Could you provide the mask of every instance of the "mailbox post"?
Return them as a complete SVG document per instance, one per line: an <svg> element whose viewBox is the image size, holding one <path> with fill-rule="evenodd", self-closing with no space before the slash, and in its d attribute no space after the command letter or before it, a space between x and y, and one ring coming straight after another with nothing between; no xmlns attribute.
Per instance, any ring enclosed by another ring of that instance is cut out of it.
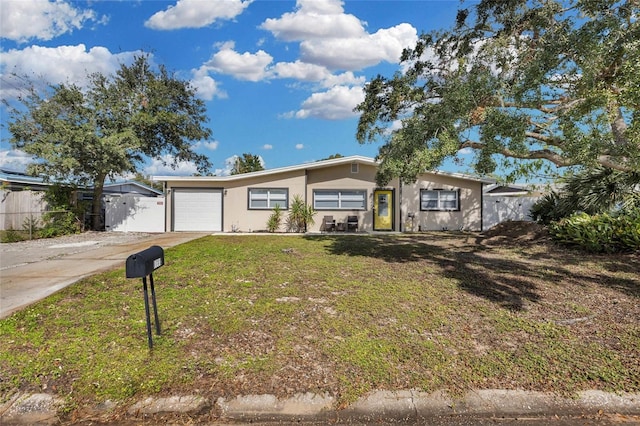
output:
<svg viewBox="0 0 640 426"><path fill-rule="evenodd" d="M145 308L149 349L152 349L153 345L151 328L150 311L147 284L147 276L149 276L156 329L157 335L161 334L160 324L157 309L155 291L153 277L153 271L164 265L164 252L162 248L158 246L151 246L150 248L129 256L126 261L126 278L142 278L144 295Z"/></svg>

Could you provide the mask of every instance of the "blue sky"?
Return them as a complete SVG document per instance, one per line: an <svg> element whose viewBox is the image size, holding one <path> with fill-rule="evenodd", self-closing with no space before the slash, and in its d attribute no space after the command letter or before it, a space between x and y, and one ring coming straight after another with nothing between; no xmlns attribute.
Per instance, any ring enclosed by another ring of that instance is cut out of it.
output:
<svg viewBox="0 0 640 426"><path fill-rule="evenodd" d="M426 0L401 1L383 0L338 1L332 0L196 0L94 1L1 0L0 89L5 100L20 92L20 84L11 78L11 72L40 76L52 83L70 82L82 85L87 74L92 72L113 73L121 63L129 63L134 55L143 51L151 54L153 63L164 65L181 79L190 80L206 103L213 139L197 144L196 151L207 155L213 164L213 173L225 174L234 155L248 153L259 155L268 169L319 160L334 154L376 156L378 145L360 145L355 138L358 117L352 110L363 98L363 85L378 74L390 76L400 68L398 62L403 48L412 45L421 33L452 26L461 2ZM30 159L22 153L11 150L7 132L3 128L0 146L0 166L21 170ZM148 175L193 174L196 167L185 162L174 171L151 159L143 171ZM466 166L444 164L442 170L467 172ZM2 110L2 125L6 124L6 112Z"/></svg>

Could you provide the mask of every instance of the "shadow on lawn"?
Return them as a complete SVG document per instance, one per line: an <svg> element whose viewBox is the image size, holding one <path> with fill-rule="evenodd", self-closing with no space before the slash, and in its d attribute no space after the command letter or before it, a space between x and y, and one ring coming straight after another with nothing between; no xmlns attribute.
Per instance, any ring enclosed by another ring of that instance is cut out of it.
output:
<svg viewBox="0 0 640 426"><path fill-rule="evenodd" d="M392 263L402 263L419 261L430 263L441 271L441 276L455 280L460 288L472 294L486 299L512 310L522 310L527 303L538 302L541 297L536 284L541 280L557 283L567 282L576 285L586 285L595 284L617 289L631 296L640 297L640 288L636 280L612 277L604 271L588 275L578 273L565 266L579 263L579 254L566 254L567 259L561 254L555 253L547 258L498 258L486 256L493 249L482 245L474 238L445 233L441 234L412 236L369 236L364 238L344 236L309 237L331 241L328 250L331 254L340 255L373 257ZM610 270L614 270L613 262L603 262ZM443 245L442 240L451 240Z"/></svg>

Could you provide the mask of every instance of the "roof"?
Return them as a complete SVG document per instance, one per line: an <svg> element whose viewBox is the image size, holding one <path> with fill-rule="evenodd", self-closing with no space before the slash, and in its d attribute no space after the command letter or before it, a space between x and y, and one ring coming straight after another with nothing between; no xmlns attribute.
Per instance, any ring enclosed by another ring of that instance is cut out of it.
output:
<svg viewBox="0 0 640 426"><path fill-rule="evenodd" d="M29 186L40 187L52 186L53 182L46 182L43 178L39 177L30 176L23 172L2 168L0 168L0 182L5 182L9 184L15 184L27 187ZM139 182L131 180L126 181L114 182L104 185L105 189L116 186L125 185L130 185L137 186L147 191L155 193L162 196L163 192Z"/></svg>
<svg viewBox="0 0 640 426"><path fill-rule="evenodd" d="M485 195L496 196L511 196L526 195L531 192L523 185L518 185L514 184L508 185L492 184L494 185L489 185L485 191Z"/></svg>
<svg viewBox="0 0 640 426"><path fill-rule="evenodd" d="M146 191L152 192L158 195L163 195L163 192L152 187L134 180L127 180L125 181L120 181L105 183L103 187L106 191L110 188L119 186L130 185L136 186Z"/></svg>
<svg viewBox="0 0 640 426"><path fill-rule="evenodd" d="M0 171L0 182L4 182L9 183L25 185L48 186L52 184L44 181L41 177L36 177L27 175L26 173L2 168Z"/></svg>
<svg viewBox="0 0 640 426"><path fill-rule="evenodd" d="M288 172L324 168L344 164L350 164L355 163L369 165L377 167L379 162L370 157L354 155L350 156L330 159L271 169L228 176L153 176L152 180L156 181L209 182L230 182L264 176L275 175ZM428 173L487 183L494 183L494 180L458 173L440 171L427 172Z"/></svg>

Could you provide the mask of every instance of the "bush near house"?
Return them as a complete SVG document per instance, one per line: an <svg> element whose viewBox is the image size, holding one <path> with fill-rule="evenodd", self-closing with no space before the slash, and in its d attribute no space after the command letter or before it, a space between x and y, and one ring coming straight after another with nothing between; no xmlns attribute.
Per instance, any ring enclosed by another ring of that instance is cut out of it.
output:
<svg viewBox="0 0 640 426"><path fill-rule="evenodd" d="M550 233L555 240L562 243L578 246L588 251L598 253L606 253L640 251L640 209L635 208L613 214L605 213L590 216L584 212L574 214L569 217L550 224L549 229Z"/></svg>
<svg viewBox="0 0 640 426"><path fill-rule="evenodd" d="M272 233L277 231L281 225L282 219L282 211L280 205L276 205L272 213L268 219L267 224L267 230Z"/></svg>
<svg viewBox="0 0 640 426"><path fill-rule="evenodd" d="M311 205L306 205L304 201L300 195L294 195L289 214L286 219L286 227L288 232L306 232L308 227L312 226L315 223L314 218L316 212Z"/></svg>

